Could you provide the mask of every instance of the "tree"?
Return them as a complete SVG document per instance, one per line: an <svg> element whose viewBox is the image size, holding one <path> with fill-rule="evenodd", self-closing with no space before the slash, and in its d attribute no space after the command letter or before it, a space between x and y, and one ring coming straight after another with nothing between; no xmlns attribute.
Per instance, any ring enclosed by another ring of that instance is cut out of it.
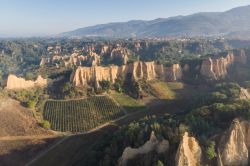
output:
<svg viewBox="0 0 250 166"><path fill-rule="evenodd" d="M106 80L102 80L104 81L100 81L100 84L103 90L107 92L109 91L111 86L110 81Z"/></svg>
<svg viewBox="0 0 250 166"><path fill-rule="evenodd" d="M61 89L62 93L67 94L72 88L72 84L70 83L66 83L62 85Z"/></svg>
<svg viewBox="0 0 250 166"><path fill-rule="evenodd" d="M163 162L159 160L157 162L157 166L164 166Z"/></svg>
<svg viewBox="0 0 250 166"><path fill-rule="evenodd" d="M135 92L138 93L141 91L141 87L139 82L134 82L134 84Z"/></svg>
<svg viewBox="0 0 250 166"><path fill-rule="evenodd" d="M63 95L65 99L72 98L77 97L75 96L80 96L84 95L83 91L80 90L75 86L68 82L66 83L65 83L60 87L60 91L62 95Z"/></svg>
<svg viewBox="0 0 250 166"><path fill-rule="evenodd" d="M213 141L209 141L208 140L207 145L205 152L206 156L209 160L211 160L217 156L217 155L215 151L215 142Z"/></svg>
<svg viewBox="0 0 250 166"><path fill-rule="evenodd" d="M211 105L211 109L214 111L224 111L225 107L226 106L222 103L213 103L215 104Z"/></svg>
<svg viewBox="0 0 250 166"><path fill-rule="evenodd" d="M211 95L212 100L218 102L224 101L227 100L227 96L226 95L219 92L213 92Z"/></svg>
<svg viewBox="0 0 250 166"><path fill-rule="evenodd" d="M179 131L180 135L183 135L187 130L188 132L189 127L188 129L188 126L182 123L179 125Z"/></svg>
<svg viewBox="0 0 250 166"><path fill-rule="evenodd" d="M27 72L25 75L25 79L28 80L32 80L34 78L34 74L31 72Z"/></svg>
<svg viewBox="0 0 250 166"><path fill-rule="evenodd" d="M115 82L114 87L117 92L121 93L122 91L122 86L119 82Z"/></svg>

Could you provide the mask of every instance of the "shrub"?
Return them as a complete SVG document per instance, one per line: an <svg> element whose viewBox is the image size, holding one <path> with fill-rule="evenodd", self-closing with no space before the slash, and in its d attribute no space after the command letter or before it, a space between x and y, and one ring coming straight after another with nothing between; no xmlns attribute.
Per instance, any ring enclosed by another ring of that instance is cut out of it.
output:
<svg viewBox="0 0 250 166"><path fill-rule="evenodd" d="M182 123L179 125L179 131L180 135L182 135L187 131L189 130L189 127L186 125Z"/></svg>
<svg viewBox="0 0 250 166"><path fill-rule="evenodd" d="M44 120L40 123L41 127L42 127L46 129L50 129L51 127L50 123L49 122L49 121Z"/></svg>
<svg viewBox="0 0 250 166"><path fill-rule="evenodd" d="M34 100L29 100L27 103L27 107L33 109L35 108L37 102Z"/></svg>
<svg viewBox="0 0 250 166"><path fill-rule="evenodd" d="M250 88L250 81L245 81L244 84L245 89L246 88Z"/></svg>

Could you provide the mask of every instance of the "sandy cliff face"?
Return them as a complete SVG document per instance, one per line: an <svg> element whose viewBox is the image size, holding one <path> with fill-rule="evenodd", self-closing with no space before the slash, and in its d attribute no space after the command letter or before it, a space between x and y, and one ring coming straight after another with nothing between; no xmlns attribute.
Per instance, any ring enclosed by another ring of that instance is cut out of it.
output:
<svg viewBox="0 0 250 166"><path fill-rule="evenodd" d="M100 55L106 55L111 52L112 48L113 47L109 45L105 45L101 47Z"/></svg>
<svg viewBox="0 0 250 166"><path fill-rule="evenodd" d="M250 122L246 121L243 121L239 124L241 124L241 127L244 134L245 143L249 151L250 147Z"/></svg>
<svg viewBox="0 0 250 166"><path fill-rule="evenodd" d="M91 45L88 45L84 47L83 46L83 50L89 53L90 52L94 52L95 50L95 45L93 44L89 44Z"/></svg>
<svg viewBox="0 0 250 166"><path fill-rule="evenodd" d="M87 52L89 53L85 56L77 54L79 53L74 53L69 56L66 55L64 56L55 55L50 58L42 58L40 62L40 66L43 66L47 64L51 64L60 63L64 66L66 67L77 66L81 66L85 64L85 65L92 66L96 66L100 65L100 56L94 52Z"/></svg>
<svg viewBox="0 0 250 166"><path fill-rule="evenodd" d="M114 66L104 67L94 66L96 67L78 67L75 72L73 76L72 81L76 86L85 86L91 83L97 83L100 81L106 80L111 82L114 83L114 79L118 77L116 76L119 75L118 71L118 67Z"/></svg>
<svg viewBox="0 0 250 166"><path fill-rule="evenodd" d="M126 72L131 73L132 73L132 79L135 80L143 79L147 80L151 80L155 78L156 78L155 67L155 63L153 62L142 62L138 61L133 63L128 64L128 71Z"/></svg>
<svg viewBox="0 0 250 166"><path fill-rule="evenodd" d="M50 58L42 58L40 62L40 66L43 66L50 63Z"/></svg>
<svg viewBox="0 0 250 166"><path fill-rule="evenodd" d="M170 81L172 81L181 80L182 76L182 69L180 65L179 64L175 64L170 67L166 68L166 79Z"/></svg>
<svg viewBox="0 0 250 166"><path fill-rule="evenodd" d="M128 165L128 161L131 160L136 159L137 156L141 155L145 155L149 153L154 151L155 153L160 154L166 152L169 148L169 143L168 141L163 139L162 141L158 141L154 133L155 132L152 132L150 138L150 140L148 141L142 146L138 148L135 148L127 147L124 151L120 159L119 160L119 166L126 166Z"/></svg>
<svg viewBox="0 0 250 166"><path fill-rule="evenodd" d="M36 87L36 86L41 87L47 86L48 83L47 79L43 79L41 76L37 76L39 77L34 81L28 80L26 80L23 78L18 77L14 75L11 74L8 76L6 89L13 90L24 89Z"/></svg>
<svg viewBox="0 0 250 166"><path fill-rule="evenodd" d="M142 62L138 61L136 62L121 66L114 66L102 67L98 66L88 67L78 67L77 69L72 76L72 82L77 86L85 86L92 83L97 83L97 85L99 81L106 80L111 81L109 82L114 83L116 78L125 78L127 74L131 73L131 79L134 80L138 80L142 79L147 80L152 80L158 78L169 81L174 81L181 80L182 76L182 70L180 66L181 65L176 64L171 67L167 67L167 68L162 65L159 65L153 62Z"/></svg>
<svg viewBox="0 0 250 166"><path fill-rule="evenodd" d="M202 150L201 149L197 141L194 137L189 137L187 132L186 131L180 143L177 151L175 160L176 162L176 166L196 166L201 165Z"/></svg>
<svg viewBox="0 0 250 166"><path fill-rule="evenodd" d="M211 58L207 58L209 59L203 60L201 67L201 70L200 71L201 75L205 77L213 80L217 79L214 72L213 67L213 62Z"/></svg>
<svg viewBox="0 0 250 166"><path fill-rule="evenodd" d="M210 58L203 60L201 67L200 74L207 79L214 80L218 80L225 77L227 75L228 71L228 69L232 64L237 63L245 64L247 62L247 58L243 50L234 50L236 51L231 51L225 56L227 57L211 58Z"/></svg>
<svg viewBox="0 0 250 166"><path fill-rule="evenodd" d="M217 79L223 78L227 75L227 71L230 66L234 63L234 56L232 54L228 54L224 59L224 57L216 58L215 59L209 58L203 61L201 67L201 72L200 70L201 75L205 77L206 78L214 80L219 80Z"/></svg>
<svg viewBox="0 0 250 166"><path fill-rule="evenodd" d="M249 100L250 99L250 95L248 91L248 89L245 89L241 87L240 92L240 97L239 95L240 99L246 100Z"/></svg>
<svg viewBox="0 0 250 166"><path fill-rule="evenodd" d="M218 160L218 164L226 166L247 166L248 164L248 153L249 143L250 123L245 121L241 122L237 119L235 119L231 125L230 129L229 130L226 134L222 136L220 143L219 149L218 150L220 154L220 160Z"/></svg>
<svg viewBox="0 0 250 166"><path fill-rule="evenodd" d="M246 64L247 60L247 56L245 54L244 50L235 50L232 52L235 56L235 62L237 62L242 64Z"/></svg>
<svg viewBox="0 0 250 166"><path fill-rule="evenodd" d="M110 56L112 60L113 59L121 59L123 63L123 64L127 64L128 58L130 55L131 54L129 50L125 48L119 47L114 49L113 49Z"/></svg>
<svg viewBox="0 0 250 166"><path fill-rule="evenodd" d="M101 59L99 55L93 52L90 52L88 56L87 57L87 61L88 65L93 66L99 66L101 62Z"/></svg>
<svg viewBox="0 0 250 166"><path fill-rule="evenodd" d="M140 42L136 42L134 45L135 49L137 52L141 49L141 45Z"/></svg>

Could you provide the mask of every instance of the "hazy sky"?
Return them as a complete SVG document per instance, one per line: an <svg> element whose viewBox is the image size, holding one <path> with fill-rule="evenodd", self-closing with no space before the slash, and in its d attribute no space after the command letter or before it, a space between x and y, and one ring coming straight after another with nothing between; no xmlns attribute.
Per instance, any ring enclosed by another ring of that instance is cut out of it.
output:
<svg viewBox="0 0 250 166"><path fill-rule="evenodd" d="M77 28L103 23L122 21L135 20L141 19L148 20L158 18L165 18L171 16L192 14L197 12L220 11L224 11L237 6L250 5L250 0L0 0L0 35L15 36L33 36L55 34L66 31L73 30Z"/></svg>

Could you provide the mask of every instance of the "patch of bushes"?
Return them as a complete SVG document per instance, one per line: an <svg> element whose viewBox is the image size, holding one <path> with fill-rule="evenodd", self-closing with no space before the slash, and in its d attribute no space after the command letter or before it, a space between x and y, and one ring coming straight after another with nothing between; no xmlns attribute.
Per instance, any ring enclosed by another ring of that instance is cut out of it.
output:
<svg viewBox="0 0 250 166"><path fill-rule="evenodd" d="M62 86L61 84L60 91L61 92L59 92L64 99L78 98L81 97L86 96L86 92L75 86L72 83L68 82L66 84L65 82Z"/></svg>
<svg viewBox="0 0 250 166"><path fill-rule="evenodd" d="M36 100L29 100L26 104L28 108L33 109L35 109L37 102Z"/></svg>
<svg viewBox="0 0 250 166"><path fill-rule="evenodd" d="M40 121L40 126L46 129L50 129L51 127L50 123L48 122L50 121L44 120L41 122Z"/></svg>
<svg viewBox="0 0 250 166"><path fill-rule="evenodd" d="M8 95L12 98L13 98L21 102L26 107L34 109L35 108L38 101L42 98L43 98L42 96L46 95L46 93L44 89L38 88L32 88L34 89L24 90L12 91L8 91Z"/></svg>

